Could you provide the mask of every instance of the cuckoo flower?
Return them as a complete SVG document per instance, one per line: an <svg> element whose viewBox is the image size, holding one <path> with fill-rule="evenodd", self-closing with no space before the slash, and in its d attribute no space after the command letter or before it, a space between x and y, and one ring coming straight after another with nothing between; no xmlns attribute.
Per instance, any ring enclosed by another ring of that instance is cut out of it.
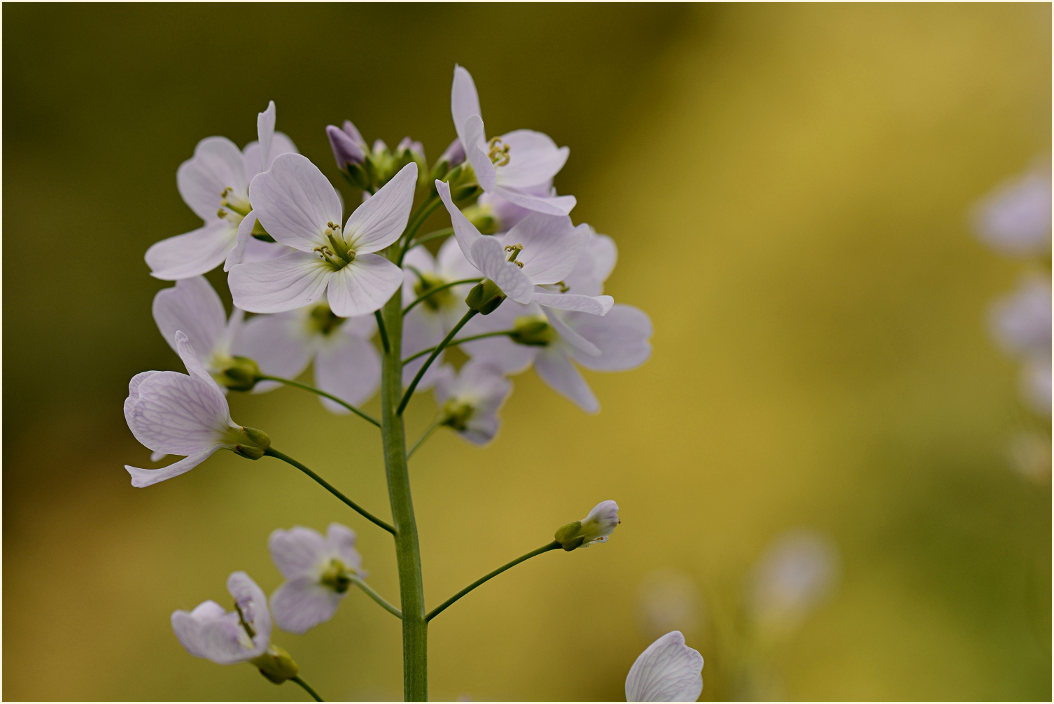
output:
<svg viewBox="0 0 1054 704"><path fill-rule="evenodd" d="M605 500L594 507L585 518L565 525L556 531L554 538L565 551L571 551L581 547L588 547L593 544L606 542L613 531L620 523L618 515L619 508L614 500Z"/></svg>
<svg viewBox="0 0 1054 704"><path fill-rule="evenodd" d="M270 170L253 179L249 193L260 223L277 242L290 249L276 259L240 264L232 268L229 281L236 306L257 313L283 312L306 306L326 296L331 310L343 318L377 311L401 285L403 277L401 269L376 252L395 242L405 227L411 207L417 176L417 164L410 163L352 213L343 227L340 196L315 165L303 156L291 154L275 158Z"/></svg>
<svg viewBox="0 0 1054 704"><path fill-rule="evenodd" d="M701 672L705 661L699 652L687 646L683 634L679 631L672 631L656 640L633 663L627 677L625 686L627 702L693 702L698 700L703 687Z"/></svg>
<svg viewBox="0 0 1054 704"><path fill-rule="evenodd" d="M381 363L376 348L370 341L377 327L373 316L343 318L335 315L326 303L320 302L297 310L271 315L256 315L246 323L240 336L237 349L252 357L264 374L295 379L314 360L315 385L320 389L336 396L353 405L365 402L376 390L380 381ZM330 411L341 414L350 413L346 408L322 397L322 404ZM263 382L256 386L256 391L265 391L275 387L274 382Z"/></svg>
<svg viewBox="0 0 1054 704"><path fill-rule="evenodd" d="M511 392L512 386L499 369L486 364L470 360L455 374L451 367L442 367L435 384L436 399L441 407L442 423L456 431L469 441L478 445L484 445L492 440L499 426L498 411Z"/></svg>
<svg viewBox="0 0 1054 704"><path fill-rule="evenodd" d="M455 66L451 103L452 114L456 132L480 185L484 190L514 204L533 211L554 215L567 215L576 203L574 196L549 196L547 191L553 177L563 166L569 155L568 147L558 148L553 140L543 133L527 130L518 130L487 140L485 132L476 88L469 72L462 67ZM540 186L544 193L537 193Z"/></svg>
<svg viewBox="0 0 1054 704"><path fill-rule="evenodd" d="M448 184L436 180L437 190L450 215L455 237L468 261L512 300L523 304L536 303L543 306L567 310L577 310L603 316L614 302L610 296L587 296L562 292L562 278L572 273L589 235L588 225L573 227L568 217L533 213L516 224L511 230L500 236L484 236L453 203Z"/></svg>
<svg viewBox="0 0 1054 704"><path fill-rule="evenodd" d="M167 371L147 371L134 376L129 385L129 394L124 406L126 421L134 436L157 455L181 455L185 458L169 466L153 470L125 466L135 487L149 486L187 472L201 463L219 449L229 449L250 459L258 459L270 445L270 440L262 431L237 425L232 421L225 395L203 366L187 336L180 331L175 333L176 348L190 375Z"/></svg>
<svg viewBox="0 0 1054 704"><path fill-rule="evenodd" d="M286 580L271 597L271 606L276 624L282 629L301 635L311 628L332 618L355 578L361 574L361 556L355 548L356 536L352 530L337 523L330 523L325 537L313 530L297 526L288 531L276 530L270 535L269 548L272 558Z"/></svg>
<svg viewBox="0 0 1054 704"><path fill-rule="evenodd" d="M241 330L244 312L235 307L228 321L221 299L204 277L198 276L177 281L175 287L158 291L153 302L153 316L163 337L177 353L175 337L178 331L184 331L197 359L211 375L220 375L236 363L231 353Z"/></svg>
<svg viewBox="0 0 1054 704"><path fill-rule="evenodd" d="M978 206L974 214L975 227L981 239L996 251L1013 256L1028 256L1049 254L1051 250L1051 163L1047 161L1038 163L1028 172L1003 185L984 199Z"/></svg>
<svg viewBox="0 0 1054 704"><path fill-rule="evenodd" d="M172 614L171 621L176 637L190 654L220 664L232 664L251 661L261 656L267 651L270 641L272 625L265 594L245 572L234 572L228 578L227 587L235 603L234 611L228 612L215 601L206 601L190 612L179 610Z"/></svg>
<svg viewBox="0 0 1054 704"><path fill-rule="evenodd" d="M242 151L226 137L210 137L199 142L191 159L183 163L177 171L177 184L180 194L189 207L205 221L203 226L191 232L162 240L148 249L145 257L153 275L159 279L176 280L204 274L221 263L227 268L240 259L248 245L255 220L251 215L248 187L254 176L267 168L276 155L297 150L285 135L275 132L275 109L273 100L257 118L258 141L250 143Z"/></svg>

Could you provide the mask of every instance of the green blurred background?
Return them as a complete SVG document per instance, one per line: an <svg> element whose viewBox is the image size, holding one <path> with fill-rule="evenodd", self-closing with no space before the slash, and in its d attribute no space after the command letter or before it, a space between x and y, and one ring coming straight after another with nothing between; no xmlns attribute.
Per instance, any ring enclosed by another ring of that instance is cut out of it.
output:
<svg viewBox="0 0 1054 704"><path fill-rule="evenodd" d="M3 365L3 696L7 699L304 699L293 685L275 687L245 666L221 667L187 655L169 630L169 613L210 598L224 601L227 573L244 568L269 592L281 581L265 550L271 529L343 520L357 530L372 585L394 599L397 589L390 541L290 469L268 459L253 464L225 452L184 477L142 491L131 488L121 464L148 461L121 417L128 379L139 370L180 368L149 315L153 293L167 285L150 277L142 255L150 243L198 226L176 191L174 172L202 137L219 133L242 145L255 137L255 114L275 99L280 130L334 177L324 126L351 117L369 139L415 136L434 158L454 136L448 109L452 66L462 63L474 74L491 133L526 127L546 131L573 153L556 185L579 198L573 217L613 236L621 254L608 291L652 315L654 356L638 371L588 375L603 408L588 417L530 375L517 377L498 440L483 450L441 434L420 452L413 473L428 600L433 605L492 567L534 547L603 498L620 502L623 524L604 547L540 557L478 590L434 622L430 634L431 695L437 699L618 700L632 660L662 630L644 618L644 594L665 574L684 587L685 636L706 657L704 700L747 696L731 674L751 664L757 696L799 699L1050 699L1051 485L1015 474L1005 452L1020 423L1016 366L991 342L984 323L991 299L1013 288L1020 266L978 244L967 219L975 200L1051 151L1051 9L1049 5L94 5L7 5L3 8ZM380 454L369 426L327 414L313 398L282 390L231 401L236 419L269 430L277 446L319 470L366 505L387 513ZM332 621L301 637L278 635L313 686L330 699L392 699L401 696L398 624L361 595L352 594ZM796 630L762 651L745 639L735 615L747 574L771 541L797 527L825 534L839 553L838 583ZM428 396L409 411L411 437L432 418Z"/></svg>

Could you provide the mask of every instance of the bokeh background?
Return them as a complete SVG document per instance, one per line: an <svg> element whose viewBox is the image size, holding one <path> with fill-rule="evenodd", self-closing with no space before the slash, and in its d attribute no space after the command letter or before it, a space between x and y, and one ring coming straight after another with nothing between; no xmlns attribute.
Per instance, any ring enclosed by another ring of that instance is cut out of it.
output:
<svg viewBox="0 0 1054 704"><path fill-rule="evenodd" d="M368 138L420 138L433 158L453 139L448 92L455 62L473 71L492 133L530 126L572 147L558 189L579 196L573 216L616 239L621 259L608 285L616 299L644 308L654 321L653 357L635 372L587 375L602 403L601 413L588 417L530 374L517 378L498 439L483 450L441 434L420 452L412 472L429 602L437 603L475 577L538 544L603 498L618 500L624 522L606 546L540 557L480 589L434 622L430 634L431 695L436 699L619 700L630 663L663 630L679 627L706 659L704 699L1050 699L1051 492L1049 480L1023 477L1006 456L1009 438L1030 419L1018 401L1017 366L990 340L985 319L992 299L1012 289L1021 267L978 243L969 218L977 199L1051 152L1051 9L1049 5L236 5L6 5L3 9L3 696L7 699L304 699L293 685L275 687L245 666L221 667L187 655L169 631L169 613L210 598L223 600L227 573L244 568L269 592L281 581L265 550L271 529L343 520L357 530L372 585L397 598L391 542L288 467L221 454L185 477L144 490L131 489L121 464L148 461L121 417L128 379L139 370L180 368L149 315L152 295L166 285L150 277L142 255L150 243L198 226L175 189L175 170L205 135L254 140L256 113L275 99L280 129L335 178L323 126L351 117ZM282 391L231 400L236 419L269 430L277 446L319 470L367 506L387 514L380 454L369 426L326 413L313 397ZM278 636L326 698L383 700L401 697L398 624L361 595L352 594L332 621L303 636ZM744 585L769 545L797 529L822 536L838 557L831 588L792 630L766 638L744 627ZM408 412L411 437L432 418L427 395Z"/></svg>

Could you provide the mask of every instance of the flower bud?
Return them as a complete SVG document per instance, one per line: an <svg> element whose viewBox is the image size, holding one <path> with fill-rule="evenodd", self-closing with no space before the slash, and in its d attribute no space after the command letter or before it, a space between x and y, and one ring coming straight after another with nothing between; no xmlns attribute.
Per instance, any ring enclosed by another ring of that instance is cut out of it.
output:
<svg viewBox="0 0 1054 704"><path fill-rule="evenodd" d="M366 145L359 132L350 121L344 121L343 129L332 125L326 126L326 131L338 168L345 169L352 165L362 164L366 156Z"/></svg>
<svg viewBox="0 0 1054 704"><path fill-rule="evenodd" d="M505 299L505 295L497 285L488 278L472 288L469 292L465 300L469 308L478 312L481 314L486 315L494 311L501 303Z"/></svg>
<svg viewBox="0 0 1054 704"><path fill-rule="evenodd" d="M270 681L276 684L280 684L298 675L299 669L297 664L285 650L271 643L265 653L249 661L253 665L257 667L262 675Z"/></svg>
<svg viewBox="0 0 1054 704"><path fill-rule="evenodd" d="M229 364L215 375L217 383L231 390L238 391L250 391L260 378L260 369L256 362L250 358L242 356L235 356L230 358Z"/></svg>
<svg viewBox="0 0 1054 704"><path fill-rule="evenodd" d="M580 547L585 547L598 542L605 542L620 522L618 516L618 506L613 500L607 500L602 502L594 507L585 518L565 525L556 531L554 538L565 551L571 551Z"/></svg>
<svg viewBox="0 0 1054 704"><path fill-rule="evenodd" d="M243 427L232 431L234 445L231 449L237 454L243 457L254 460L260 459L271 445L270 435L259 429L248 427Z"/></svg>
<svg viewBox="0 0 1054 704"><path fill-rule="evenodd" d="M452 169L462 164L465 160L465 151L460 139L455 139L447 148L439 158L433 175L433 179L440 179Z"/></svg>

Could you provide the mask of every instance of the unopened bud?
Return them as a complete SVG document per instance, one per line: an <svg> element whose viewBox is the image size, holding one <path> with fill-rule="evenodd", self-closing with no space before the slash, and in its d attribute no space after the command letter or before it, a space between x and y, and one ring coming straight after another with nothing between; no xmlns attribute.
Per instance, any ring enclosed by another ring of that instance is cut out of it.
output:
<svg viewBox="0 0 1054 704"><path fill-rule="evenodd" d="M299 669L297 664L285 650L271 643L265 653L249 661L253 665L257 667L262 675L270 681L276 684L280 684L298 675Z"/></svg>
<svg viewBox="0 0 1054 704"><path fill-rule="evenodd" d="M222 369L216 376L217 383L229 389L236 391L250 391L260 378L260 369L256 362L248 357L240 356L235 356L230 359L229 365Z"/></svg>
<svg viewBox="0 0 1054 704"><path fill-rule="evenodd" d="M565 551L571 551L579 547L585 547L598 542L605 542L613 531L620 523L618 516L618 506L613 500L607 500L602 502L594 507L585 518L565 525L556 531L554 538Z"/></svg>
<svg viewBox="0 0 1054 704"><path fill-rule="evenodd" d="M476 311L482 315L486 315L494 311L501 303L505 299L505 295L497 285L489 279L485 279L470 290L465 300L469 308Z"/></svg>
<svg viewBox="0 0 1054 704"><path fill-rule="evenodd" d="M248 427L243 427L231 433L235 434L232 450L237 454L248 459L256 460L262 457L271 444L270 435L259 429Z"/></svg>
<svg viewBox="0 0 1054 704"><path fill-rule="evenodd" d="M355 126L349 121L345 121L342 129L332 125L327 126L326 130L337 166L342 170L354 165L362 164L366 157L365 148L365 143Z"/></svg>

